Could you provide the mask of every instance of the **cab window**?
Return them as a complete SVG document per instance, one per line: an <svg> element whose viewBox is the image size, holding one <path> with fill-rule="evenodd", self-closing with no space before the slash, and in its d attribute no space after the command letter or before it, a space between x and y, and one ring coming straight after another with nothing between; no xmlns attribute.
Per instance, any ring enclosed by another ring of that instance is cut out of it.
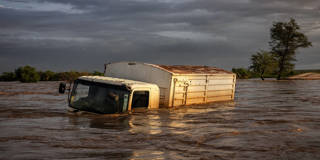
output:
<svg viewBox="0 0 320 160"><path fill-rule="evenodd" d="M145 107L147 108L149 105L149 91L134 91L132 101L132 108Z"/></svg>

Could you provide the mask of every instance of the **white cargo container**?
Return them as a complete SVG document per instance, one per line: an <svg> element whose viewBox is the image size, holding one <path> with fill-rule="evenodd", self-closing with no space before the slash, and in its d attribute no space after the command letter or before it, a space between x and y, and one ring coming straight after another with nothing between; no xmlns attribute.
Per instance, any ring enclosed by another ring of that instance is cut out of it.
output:
<svg viewBox="0 0 320 160"><path fill-rule="evenodd" d="M168 106L170 107L175 106L206 103L218 101L226 101L233 100L235 91L236 75L231 72L218 68L206 66L197 66L175 65L171 66L167 65L158 65L145 63L131 62L119 62L115 63L109 63L105 65L105 69L104 76L113 77L134 80L156 84L160 89L160 106Z"/></svg>

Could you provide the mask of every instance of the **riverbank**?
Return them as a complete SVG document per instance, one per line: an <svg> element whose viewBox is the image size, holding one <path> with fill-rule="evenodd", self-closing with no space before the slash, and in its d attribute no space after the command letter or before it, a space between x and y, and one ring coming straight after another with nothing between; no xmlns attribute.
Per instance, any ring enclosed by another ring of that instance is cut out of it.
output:
<svg viewBox="0 0 320 160"><path fill-rule="evenodd" d="M314 73L308 72L310 73L305 73L293 76L286 78L289 80L320 80L320 74L318 73Z"/></svg>

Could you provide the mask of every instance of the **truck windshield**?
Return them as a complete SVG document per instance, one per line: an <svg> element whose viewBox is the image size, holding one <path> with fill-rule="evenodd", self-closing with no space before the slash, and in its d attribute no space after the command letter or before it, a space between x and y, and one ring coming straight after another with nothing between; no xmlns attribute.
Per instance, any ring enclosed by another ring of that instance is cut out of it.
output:
<svg viewBox="0 0 320 160"><path fill-rule="evenodd" d="M129 93L131 93L123 87L92 82L80 80L76 80L74 85L70 100L70 107L80 110L86 111L106 114L107 113L119 113L127 111Z"/></svg>

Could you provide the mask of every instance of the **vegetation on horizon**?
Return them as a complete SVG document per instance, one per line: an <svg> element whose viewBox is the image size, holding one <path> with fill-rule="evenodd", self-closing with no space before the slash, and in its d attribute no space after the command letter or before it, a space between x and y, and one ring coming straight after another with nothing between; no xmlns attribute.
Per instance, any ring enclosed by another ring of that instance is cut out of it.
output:
<svg viewBox="0 0 320 160"><path fill-rule="evenodd" d="M308 40L307 36L300 32L299 33L300 27L292 17L288 22L274 22L270 30L270 36L271 40L269 44L271 51L260 51L255 54L251 56L251 64L248 69L242 68L233 68L232 71L237 74L238 78L257 78L257 74L263 81L265 77L272 77L278 80L291 75L295 75L294 67L295 67L294 61L296 61L295 57L296 51L300 48L306 48L312 46L312 43Z"/></svg>
<svg viewBox="0 0 320 160"><path fill-rule="evenodd" d="M255 73L259 75L262 80L264 80L264 76L267 74L272 74L277 66L276 60L275 59L270 52L264 51L260 51L253 55L252 54L251 60L252 64L249 68Z"/></svg>
<svg viewBox="0 0 320 160"><path fill-rule="evenodd" d="M70 82L75 80L76 79L81 76L90 75L98 75L103 76L103 73L96 71L92 72L94 73L84 72L71 71L67 72L55 72L47 70L48 71L38 71L33 67L27 65L22 67L17 68L14 72L3 72L0 76L0 81L18 81L26 83L32 82L43 81L66 81Z"/></svg>

